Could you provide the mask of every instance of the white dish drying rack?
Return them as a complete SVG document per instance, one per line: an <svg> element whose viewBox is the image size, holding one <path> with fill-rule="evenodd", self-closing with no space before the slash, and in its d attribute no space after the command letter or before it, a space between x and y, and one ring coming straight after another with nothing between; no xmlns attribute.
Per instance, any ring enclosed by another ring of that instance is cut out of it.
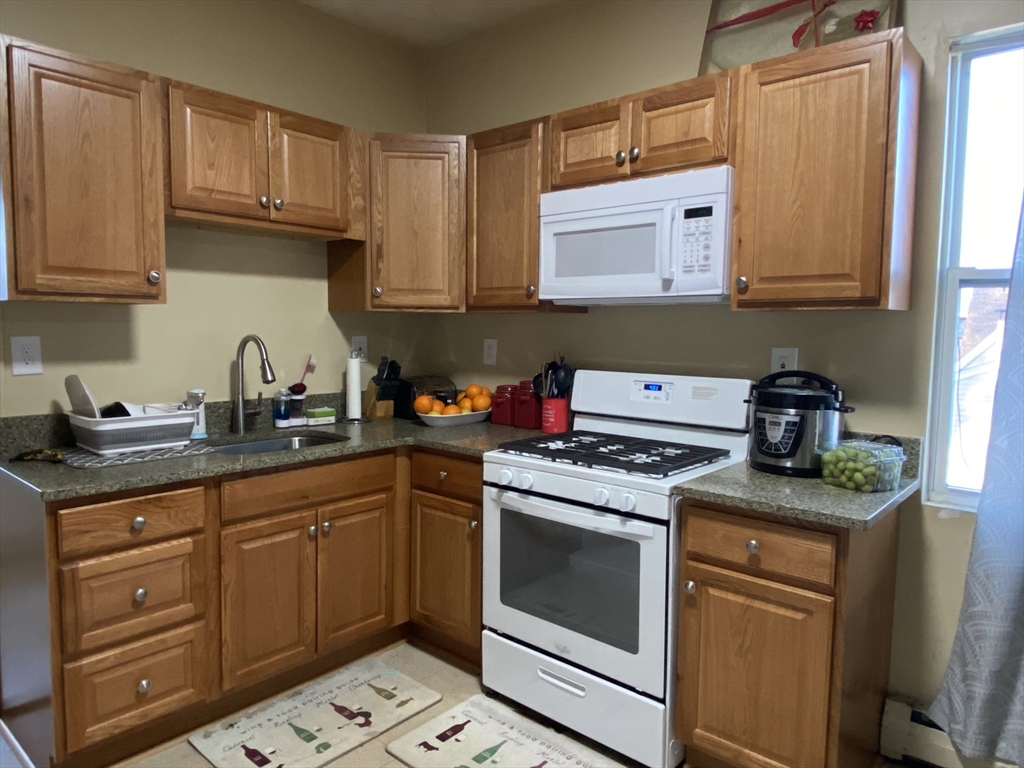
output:
<svg viewBox="0 0 1024 768"><path fill-rule="evenodd" d="M157 403L138 406L125 404L132 415L112 418L92 418L73 413L69 414L72 429L79 447L103 456L111 456L128 453L188 445L198 412L194 410L179 410L178 404Z"/></svg>

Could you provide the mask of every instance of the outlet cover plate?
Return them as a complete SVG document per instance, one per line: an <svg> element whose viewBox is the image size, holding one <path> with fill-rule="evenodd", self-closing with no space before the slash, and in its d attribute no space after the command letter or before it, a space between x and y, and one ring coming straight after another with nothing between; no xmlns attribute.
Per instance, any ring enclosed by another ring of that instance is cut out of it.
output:
<svg viewBox="0 0 1024 768"><path fill-rule="evenodd" d="M771 355L771 372L776 372L786 370L798 370L798 348L781 348L773 347Z"/></svg>
<svg viewBox="0 0 1024 768"><path fill-rule="evenodd" d="M40 337L36 336L10 336L12 375L35 375L43 373Z"/></svg>
<svg viewBox="0 0 1024 768"><path fill-rule="evenodd" d="M497 339L484 339L483 358L483 364L492 366L496 365L497 357Z"/></svg>
<svg viewBox="0 0 1024 768"><path fill-rule="evenodd" d="M359 350L363 359L368 359L368 336L352 336L352 350L354 351Z"/></svg>

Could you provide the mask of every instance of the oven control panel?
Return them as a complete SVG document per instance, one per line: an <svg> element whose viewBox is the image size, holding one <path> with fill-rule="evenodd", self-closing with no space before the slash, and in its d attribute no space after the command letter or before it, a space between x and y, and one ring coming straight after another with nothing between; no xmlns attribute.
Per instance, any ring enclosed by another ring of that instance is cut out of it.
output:
<svg viewBox="0 0 1024 768"><path fill-rule="evenodd" d="M668 382L664 382L644 380L634 380L632 385L631 400L641 402L671 404L673 391L673 384Z"/></svg>

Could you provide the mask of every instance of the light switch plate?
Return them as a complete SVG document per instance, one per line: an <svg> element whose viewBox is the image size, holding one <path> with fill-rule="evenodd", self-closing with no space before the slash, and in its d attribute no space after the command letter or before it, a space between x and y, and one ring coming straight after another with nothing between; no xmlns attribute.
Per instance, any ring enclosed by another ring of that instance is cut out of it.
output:
<svg viewBox="0 0 1024 768"><path fill-rule="evenodd" d="M483 364L492 366L496 365L497 353L497 339L484 339L483 358Z"/></svg>
<svg viewBox="0 0 1024 768"><path fill-rule="evenodd" d="M12 376L43 374L40 337L36 336L10 336L11 352Z"/></svg>
<svg viewBox="0 0 1024 768"><path fill-rule="evenodd" d="M352 336L352 351L359 351L362 358L368 359L368 336Z"/></svg>
<svg viewBox="0 0 1024 768"><path fill-rule="evenodd" d="M771 372L776 372L786 370L798 370L798 348L777 348L773 347L771 357Z"/></svg>

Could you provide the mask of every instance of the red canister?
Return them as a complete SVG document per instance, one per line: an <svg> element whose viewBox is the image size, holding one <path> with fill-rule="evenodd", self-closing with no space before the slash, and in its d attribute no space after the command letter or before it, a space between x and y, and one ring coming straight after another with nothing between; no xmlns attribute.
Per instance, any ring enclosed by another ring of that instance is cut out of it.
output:
<svg viewBox="0 0 1024 768"><path fill-rule="evenodd" d="M514 423L516 427L527 429L541 429L541 397L534 392L532 380L525 380L520 382L519 388L515 394L515 406Z"/></svg>
<svg viewBox="0 0 1024 768"><path fill-rule="evenodd" d="M519 385L499 385L492 399L491 423L512 426L515 422L516 393Z"/></svg>
<svg viewBox="0 0 1024 768"><path fill-rule="evenodd" d="M546 433L562 433L569 431L569 400L565 398L544 398L542 402L542 431Z"/></svg>

